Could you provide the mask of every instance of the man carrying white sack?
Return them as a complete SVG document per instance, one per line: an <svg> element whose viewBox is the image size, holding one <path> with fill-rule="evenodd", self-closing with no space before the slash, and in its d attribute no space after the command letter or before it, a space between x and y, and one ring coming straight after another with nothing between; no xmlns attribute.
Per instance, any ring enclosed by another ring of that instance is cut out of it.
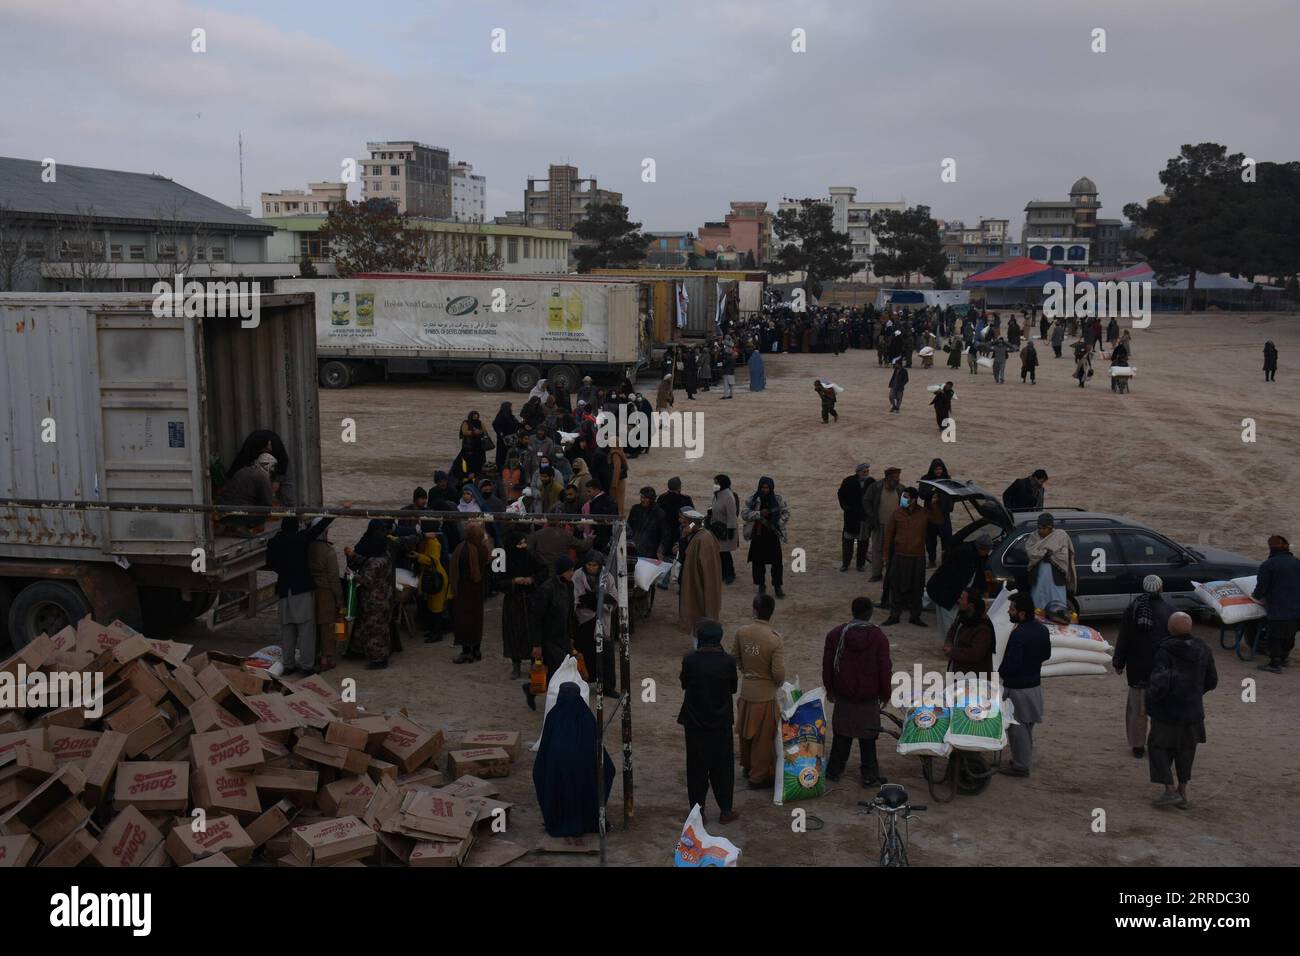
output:
<svg viewBox="0 0 1300 956"><path fill-rule="evenodd" d="M1036 619L1034 602L1031 596L1022 591L1011 596L1007 614L1015 625L1010 635L998 670L1004 697L1011 701L1015 723L1007 725L1007 735L1012 754L1010 764L1000 769L1003 774L1016 777L1028 777L1032 765L1033 726L1043 720L1043 698L1041 684L1041 668L1051 655L1050 635L1046 626Z"/></svg>
<svg viewBox="0 0 1300 956"><path fill-rule="evenodd" d="M1128 692L1125 719L1128 743L1135 758L1143 758L1148 732L1148 718L1145 702L1145 694L1156 649L1168 635L1168 622L1175 609L1163 596L1163 581L1158 575L1147 575L1143 581L1143 593L1134 599L1124 613L1114 651L1113 664L1117 673L1122 674L1127 670Z"/></svg>
<svg viewBox="0 0 1300 956"><path fill-rule="evenodd" d="M1030 592L1036 608L1047 610L1053 603L1068 606L1067 594L1077 590L1077 582L1073 544L1067 532L1055 528L1054 516L1049 512L1044 512L1037 518L1037 533L1029 538L1026 546Z"/></svg>

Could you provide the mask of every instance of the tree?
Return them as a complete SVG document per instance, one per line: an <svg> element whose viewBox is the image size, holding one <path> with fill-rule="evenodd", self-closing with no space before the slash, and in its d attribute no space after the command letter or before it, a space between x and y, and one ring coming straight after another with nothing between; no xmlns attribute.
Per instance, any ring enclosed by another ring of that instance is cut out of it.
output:
<svg viewBox="0 0 1300 956"><path fill-rule="evenodd" d="M1147 204L1129 203L1123 209L1136 228L1130 247L1148 261L1160 281L1188 276L1185 308L1191 309L1197 271L1212 273L1291 275L1300 263L1300 163L1255 163L1249 177L1243 153L1227 154L1226 147L1213 143L1182 145L1179 156L1170 159L1159 176L1164 187L1163 194Z"/></svg>
<svg viewBox="0 0 1300 956"><path fill-rule="evenodd" d="M301 256L299 265L300 269L300 277L305 278L317 278L319 274L308 252L304 251Z"/></svg>
<svg viewBox="0 0 1300 956"><path fill-rule="evenodd" d="M434 231L425 231L421 239L421 268L434 272L475 273L500 272L503 266L503 259L499 252L489 251L487 242L488 234L481 224L466 221L453 228Z"/></svg>
<svg viewBox="0 0 1300 956"><path fill-rule="evenodd" d="M631 268L646 259L646 239L640 230L641 224L628 221L628 207L613 203L594 203L587 207L586 215L573 226L573 233L588 244L577 247L574 252L579 272L586 273L595 268Z"/></svg>
<svg viewBox="0 0 1300 956"><path fill-rule="evenodd" d="M327 220L317 233L321 241L329 244L334 256L336 271L342 277L362 272L411 272L420 269L424 259L425 233L412 225L407 216L399 212L395 204L388 200L369 199L358 202L343 201L330 208Z"/></svg>
<svg viewBox="0 0 1300 956"><path fill-rule="evenodd" d="M19 291L19 286L25 282L39 256L33 254L32 245L43 242L26 221L7 204L0 202L0 292Z"/></svg>
<svg viewBox="0 0 1300 956"><path fill-rule="evenodd" d="M872 269L877 275L900 277L905 287L911 273L921 273L938 285L947 270L947 259L942 250L942 241L938 224L933 218L927 205L920 205L902 210L883 210L872 215L871 228L880 251L872 255Z"/></svg>
<svg viewBox="0 0 1300 956"><path fill-rule="evenodd" d="M154 216L158 223L157 246L154 268L159 277L169 279L174 275L187 275L199 258L199 250L206 246L207 230L202 224L190 218L184 199L177 197L154 209Z"/></svg>
<svg viewBox="0 0 1300 956"><path fill-rule="evenodd" d="M740 267L745 270L753 270L756 268L754 254L752 250L746 250L740 264Z"/></svg>
<svg viewBox="0 0 1300 956"><path fill-rule="evenodd" d="M93 205L84 208L77 204L72 215L59 217L54 229L55 254L62 264L65 272L64 277L74 281L82 292L94 291L98 281L109 276L110 266L105 253L104 227L100 225Z"/></svg>
<svg viewBox="0 0 1300 956"><path fill-rule="evenodd" d="M803 198L792 208L780 210L773 219L773 229L777 239L784 243L767 264L768 271L774 273L804 272L804 289L814 298L820 298L823 280L849 278L857 270L852 258L850 235L833 230L833 209L822 200Z"/></svg>

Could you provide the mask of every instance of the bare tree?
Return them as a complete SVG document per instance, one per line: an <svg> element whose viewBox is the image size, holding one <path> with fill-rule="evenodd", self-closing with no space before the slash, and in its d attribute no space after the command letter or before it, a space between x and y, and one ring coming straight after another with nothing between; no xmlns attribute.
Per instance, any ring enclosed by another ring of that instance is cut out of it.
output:
<svg viewBox="0 0 1300 956"><path fill-rule="evenodd" d="M30 245L40 240L38 234L31 229L29 222L16 213L8 204L0 203L0 291L15 292L32 271L39 258L31 252Z"/></svg>
<svg viewBox="0 0 1300 956"><path fill-rule="evenodd" d="M455 228L426 232L421 243L422 266L432 272L477 273L500 272L503 264L502 256L497 252L489 251L487 232L480 223L458 223Z"/></svg>
<svg viewBox="0 0 1300 956"><path fill-rule="evenodd" d="M158 277L169 278L176 274L187 275L196 262L203 261L198 254L202 248L208 256L206 248L208 236L206 228L200 223L188 218L184 199L175 198L155 209L154 213L158 226L156 239L158 251L153 264Z"/></svg>
<svg viewBox="0 0 1300 956"><path fill-rule="evenodd" d="M109 276L111 269L105 246L104 229L99 225L93 204L85 208L77 205L72 215L60 217L55 224L53 237L57 256L63 268L64 276L79 285L81 291L95 291L95 284Z"/></svg>

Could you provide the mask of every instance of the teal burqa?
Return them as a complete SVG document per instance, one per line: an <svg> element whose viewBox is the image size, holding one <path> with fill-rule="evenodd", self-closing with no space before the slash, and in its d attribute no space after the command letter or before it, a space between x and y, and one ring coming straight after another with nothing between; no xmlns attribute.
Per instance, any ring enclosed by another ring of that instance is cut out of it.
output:
<svg viewBox="0 0 1300 956"><path fill-rule="evenodd" d="M754 349L751 353L748 362L751 391L762 391L765 387L765 370L761 355L758 349Z"/></svg>

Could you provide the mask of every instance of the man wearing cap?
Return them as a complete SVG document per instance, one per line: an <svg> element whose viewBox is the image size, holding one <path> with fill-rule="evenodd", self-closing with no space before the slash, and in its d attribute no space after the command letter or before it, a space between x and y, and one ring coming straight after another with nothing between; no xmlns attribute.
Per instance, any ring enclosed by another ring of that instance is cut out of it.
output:
<svg viewBox="0 0 1300 956"><path fill-rule="evenodd" d="M1269 663L1260 666L1261 670L1280 673L1283 666L1289 665L1289 656L1294 647L1297 630L1300 625L1300 561L1291 552L1286 538L1275 534L1268 539L1270 555L1260 566L1257 573L1257 584L1252 597L1264 605L1267 613L1267 628Z"/></svg>
<svg viewBox="0 0 1300 956"><path fill-rule="evenodd" d="M777 693L785 680L783 637L770 624L777 603L770 594L755 595L752 605L754 620L736 631L731 652L742 675L736 713L736 729L740 747L740 766L751 790L773 785L775 777L775 749L773 745L777 724Z"/></svg>
<svg viewBox="0 0 1300 956"><path fill-rule="evenodd" d="M1143 758L1148 734L1148 716L1145 704L1145 695L1156 650L1168 635L1168 622L1176 609L1163 597L1163 581L1158 575L1147 575L1142 581L1143 593L1134 598L1124 613L1113 653L1113 666L1118 674L1127 673L1128 692L1125 719L1128 744L1135 758Z"/></svg>
<svg viewBox="0 0 1300 956"><path fill-rule="evenodd" d="M596 394L596 390L591 376L584 376L577 392L577 400L581 403L589 406L593 403Z"/></svg>
<svg viewBox="0 0 1300 956"><path fill-rule="evenodd" d="M854 474L843 479L837 493L838 502L843 514L841 573L847 571L856 547L856 570L862 572L865 568L871 529L868 519L865 502L868 490L875 482L869 475L869 463L861 463L856 466Z"/></svg>
<svg viewBox="0 0 1300 956"><path fill-rule="evenodd" d="M733 697L739 687L736 660L722 649L723 628L716 619L701 618L695 624L696 649L683 657L680 680L685 696L677 719L685 731L688 802L691 807L699 805L704 815L710 786L721 812L719 823L731 823L739 816L733 809L734 782Z"/></svg>
<svg viewBox="0 0 1300 956"><path fill-rule="evenodd" d="M1147 745L1151 782L1165 785L1165 791L1153 801L1156 807L1176 806L1182 810L1188 807L1186 792L1198 743L1206 742L1203 696L1217 687L1218 677L1213 653L1205 643L1191 634L1192 620L1186 612L1175 612L1169 619L1169 636L1156 650L1146 695L1146 705L1151 724ZM1178 781L1175 786L1174 770Z"/></svg>
<svg viewBox="0 0 1300 956"><path fill-rule="evenodd" d="M1068 606L1068 594L1077 591L1077 581L1073 543L1067 532L1055 527L1054 515L1044 511L1037 519L1037 533L1027 538L1028 580L1036 608L1047 609L1053 604Z"/></svg>
<svg viewBox="0 0 1300 956"><path fill-rule="evenodd" d="M871 582L882 580L884 548L883 543L885 530L892 515L897 510L902 489L900 480L901 468L892 467L885 470L883 481L873 482L866 487L863 503L864 517L870 528L870 560L872 568ZM887 601L881 601L881 607L888 607Z"/></svg>
<svg viewBox="0 0 1300 956"><path fill-rule="evenodd" d="M678 544L678 551L682 564L679 583L679 630L690 635L696 621L701 618L715 618L720 615L722 583L720 550L717 538L704 528L705 515L693 508L688 507L681 510L682 536Z"/></svg>
<svg viewBox="0 0 1300 956"><path fill-rule="evenodd" d="M645 486L640 489L638 503L630 509L627 520L628 532L637 557L663 561L665 555L663 547L665 517L663 512L656 504L657 494L652 486Z"/></svg>

